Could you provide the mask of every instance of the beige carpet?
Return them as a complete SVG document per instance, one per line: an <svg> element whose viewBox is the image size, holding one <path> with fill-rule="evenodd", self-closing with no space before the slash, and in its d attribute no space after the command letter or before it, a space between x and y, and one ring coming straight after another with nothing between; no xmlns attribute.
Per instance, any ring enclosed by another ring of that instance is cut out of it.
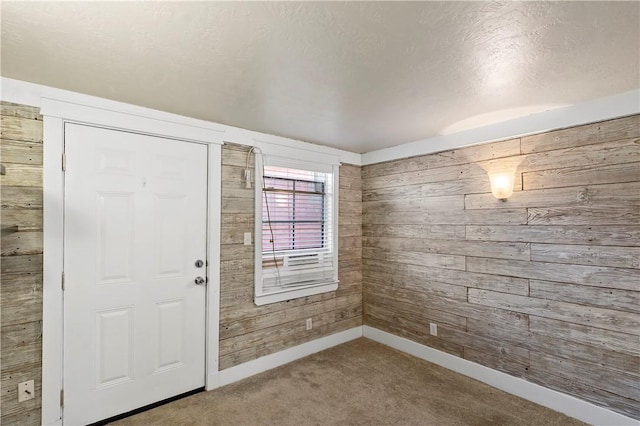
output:
<svg viewBox="0 0 640 426"><path fill-rule="evenodd" d="M117 422L119 426L136 425L416 425L581 425L581 422L493 388L474 380L369 340L361 338L219 389L191 396Z"/></svg>

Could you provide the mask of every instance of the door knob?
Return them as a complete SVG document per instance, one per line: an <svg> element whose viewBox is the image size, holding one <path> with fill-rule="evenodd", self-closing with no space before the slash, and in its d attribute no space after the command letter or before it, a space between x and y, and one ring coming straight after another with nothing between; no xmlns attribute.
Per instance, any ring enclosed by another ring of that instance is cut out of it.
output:
<svg viewBox="0 0 640 426"><path fill-rule="evenodd" d="M195 284L200 285L204 285L206 282L205 278L199 276L195 278Z"/></svg>

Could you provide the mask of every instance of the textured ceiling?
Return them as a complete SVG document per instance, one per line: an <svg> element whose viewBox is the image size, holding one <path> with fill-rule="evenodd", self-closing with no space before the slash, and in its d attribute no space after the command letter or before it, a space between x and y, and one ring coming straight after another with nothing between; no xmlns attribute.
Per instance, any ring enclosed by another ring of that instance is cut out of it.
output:
<svg viewBox="0 0 640 426"><path fill-rule="evenodd" d="M2 2L1 76L84 93L184 115L359 152L366 152L548 109L640 88L640 2L107 2Z"/></svg>

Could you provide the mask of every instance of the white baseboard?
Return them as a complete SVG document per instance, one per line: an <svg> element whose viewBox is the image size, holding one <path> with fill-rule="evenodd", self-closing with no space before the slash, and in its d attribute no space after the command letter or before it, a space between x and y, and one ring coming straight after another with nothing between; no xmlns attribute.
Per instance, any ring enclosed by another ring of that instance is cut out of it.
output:
<svg viewBox="0 0 640 426"><path fill-rule="evenodd" d="M571 396L547 388L484 366L380 330L365 325L362 330L365 337L417 357L488 384L494 387L509 393L523 398L593 425L626 425L640 425L639 421L633 419Z"/></svg>
<svg viewBox="0 0 640 426"><path fill-rule="evenodd" d="M269 370L315 353L346 342L362 337L363 333L362 327L355 327L348 330L314 340L288 349L253 360L209 375L207 383L211 385L206 388L209 390L235 382L243 379Z"/></svg>

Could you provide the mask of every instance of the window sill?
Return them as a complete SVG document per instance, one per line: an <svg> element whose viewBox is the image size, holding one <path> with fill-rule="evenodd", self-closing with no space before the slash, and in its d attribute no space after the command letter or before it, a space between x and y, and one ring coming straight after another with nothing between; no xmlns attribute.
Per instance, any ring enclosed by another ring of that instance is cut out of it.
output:
<svg viewBox="0 0 640 426"><path fill-rule="evenodd" d="M338 286L338 282L330 283L301 288L297 288L282 290L276 290L276 291L260 295L256 295L254 301L257 306L260 306L287 300L295 299L308 296L329 292L337 290Z"/></svg>

